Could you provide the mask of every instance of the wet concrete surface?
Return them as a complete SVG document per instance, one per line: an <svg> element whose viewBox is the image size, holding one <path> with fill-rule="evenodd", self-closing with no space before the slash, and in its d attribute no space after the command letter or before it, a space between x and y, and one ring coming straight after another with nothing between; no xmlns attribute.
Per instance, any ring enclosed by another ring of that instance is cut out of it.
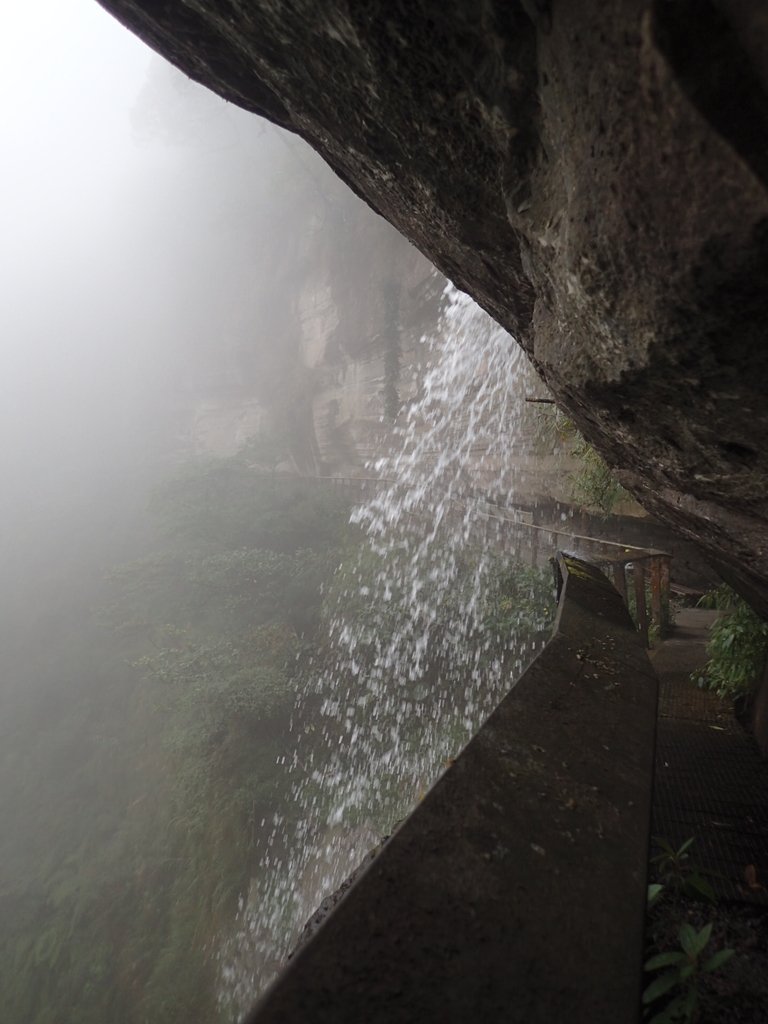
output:
<svg viewBox="0 0 768 1024"><path fill-rule="evenodd" d="M610 1024L638 1019L657 686L647 655L615 590L595 568L569 559L554 637L447 772L374 859L247 1019L252 1024L327 1022L336 1024L483 1021Z"/></svg>

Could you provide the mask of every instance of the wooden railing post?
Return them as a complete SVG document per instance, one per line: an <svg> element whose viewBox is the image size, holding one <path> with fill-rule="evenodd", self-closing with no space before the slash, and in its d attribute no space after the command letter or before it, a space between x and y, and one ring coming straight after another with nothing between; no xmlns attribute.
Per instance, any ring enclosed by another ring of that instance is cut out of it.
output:
<svg viewBox="0 0 768 1024"><path fill-rule="evenodd" d="M646 647L649 647L648 632L648 622L646 602L645 583L645 568L642 562L635 561L633 564L633 579L635 598L637 626Z"/></svg>
<svg viewBox="0 0 768 1024"><path fill-rule="evenodd" d="M670 565L671 559L667 556L662 556L660 560L661 586L662 620L662 633L668 632L671 627L670 600Z"/></svg>
<svg viewBox="0 0 768 1024"><path fill-rule="evenodd" d="M651 620L660 633L663 626L662 588L661 559L657 556L653 556L650 560L651 598Z"/></svg>

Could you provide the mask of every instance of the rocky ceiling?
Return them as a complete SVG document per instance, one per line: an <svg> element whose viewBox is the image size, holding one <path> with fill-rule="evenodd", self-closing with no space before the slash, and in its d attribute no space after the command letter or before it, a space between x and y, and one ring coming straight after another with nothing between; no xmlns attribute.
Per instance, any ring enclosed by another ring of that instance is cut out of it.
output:
<svg viewBox="0 0 768 1024"><path fill-rule="evenodd" d="M358 194L399 229L517 338L558 400L649 510L704 546L733 582L768 616L768 348L765 343L768 303L768 7L743 0L324 0L100 0L104 7L186 73L231 101L302 135Z"/></svg>

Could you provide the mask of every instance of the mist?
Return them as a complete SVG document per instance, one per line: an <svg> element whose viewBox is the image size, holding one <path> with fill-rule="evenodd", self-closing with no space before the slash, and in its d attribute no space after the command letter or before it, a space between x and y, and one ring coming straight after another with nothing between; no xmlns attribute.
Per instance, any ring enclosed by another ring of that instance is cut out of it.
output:
<svg viewBox="0 0 768 1024"><path fill-rule="evenodd" d="M368 239L351 258L369 289L368 264L385 254L390 263L409 248L338 181L307 146L198 87L153 54L89 0L60 5L51 0L6 14L2 43L3 220L0 366L0 660L0 1002L11 1019L37 1024L98 1021L233 1020L270 974L265 967L240 1001L224 989L214 951L232 934L238 906L258 865L266 818L282 812L290 781L275 774L290 748L290 714L298 689L297 659L319 627L321 590L337 567L350 512L347 502L276 480L274 471L322 473L315 434L317 371L305 351L313 320L313 268L351 231ZM214 664L211 693L202 693L198 665ZM433 271L416 254L407 257L428 281ZM369 344L370 325L347 344ZM365 297L354 322L366 322ZM369 292L381 304L380 283Z"/></svg>
<svg viewBox="0 0 768 1024"><path fill-rule="evenodd" d="M0 407L0 658L0 1001L12 1018L30 1024L236 1021L279 969L313 909L416 802L500 698L506 672L518 671L543 641L552 608L550 572L459 537L448 511L460 480L505 487L501 450L516 430L539 436L522 396L531 373L507 336L345 187L304 143L198 87L145 48L90 0L49 1L7 15L1 63L4 136ZM361 483L376 461L402 478L406 497L394 491L359 511ZM423 492L434 492L434 529L400 514ZM520 461L515 472L542 482L547 461L537 448L534 474ZM416 455L407 446L409 425L420 424Z"/></svg>
<svg viewBox="0 0 768 1024"><path fill-rule="evenodd" d="M13 592L4 606L11 639L32 626L29 615L42 614L39 595L57 586L77 590L78 563L106 564L122 525L146 505L148 487L195 447L189 436L196 403L235 380L257 388L259 374L281 359L284 340L266 332L280 321L281 296L263 294L262 273L292 249L303 210L287 225L288 206L272 209L269 192L296 143L280 139L272 127L209 94L161 61L95 5L84 1L68 5L40 4L13 16L3 42L3 92L17 101L4 104L2 115L6 157L2 169L4 240L2 248L2 363L0 406L4 582ZM4 689L13 688L13 672L5 670ZM306 146L301 160L320 164Z"/></svg>

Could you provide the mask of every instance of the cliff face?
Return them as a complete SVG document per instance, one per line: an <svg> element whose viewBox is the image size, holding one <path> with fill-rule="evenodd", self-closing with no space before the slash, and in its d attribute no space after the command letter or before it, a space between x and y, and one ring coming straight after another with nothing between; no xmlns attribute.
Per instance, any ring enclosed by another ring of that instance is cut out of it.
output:
<svg viewBox="0 0 768 1024"><path fill-rule="evenodd" d="M298 189L307 207L300 222L283 224L273 252L286 244L291 258L275 258L248 269L263 312L248 325L248 343L239 335L210 338L195 373L190 373L179 415L183 454L232 455L252 437L276 432L291 454L283 460L303 473L359 474L367 461L391 452L394 421L400 405L415 394L431 359L421 337L436 331L446 281L429 262L395 230L356 199L335 179L331 179L322 198ZM257 234L264 227L256 221L252 228ZM286 204L278 194L272 204Z"/></svg>
<svg viewBox="0 0 768 1024"><path fill-rule="evenodd" d="M265 314L253 321L251 346L260 357L249 361L241 339L211 338L200 371L189 384L186 408L180 412L189 451L224 456L233 454L251 438L275 431L291 443L281 463L315 475L367 475L367 464L401 449L398 427L403 427L411 404L423 395L426 377L456 332L477 353L477 384L487 371L481 347L483 313L461 326L443 318L446 281L422 255L395 230L354 198L336 178L324 183L323 196L295 193L292 206L302 194L307 204L301 224L286 223L284 239L292 255L258 267L258 287ZM514 413L515 430L505 456L506 482L514 490L504 498L525 504L572 500L571 473L579 468L541 406L526 404L525 397L542 391L527 360L520 358L509 368L515 380L514 392L503 397ZM482 439L474 449L475 463L468 470L476 486L498 494L498 465L488 457ZM467 405L462 425L467 430L473 410ZM429 464L437 449L429 449L425 460Z"/></svg>
<svg viewBox="0 0 768 1024"><path fill-rule="evenodd" d="M292 298L300 364L310 379L311 430L316 455L315 471L323 473L359 473L366 461L388 452L392 442L392 422L401 403L412 396L424 374L428 359L419 339L436 328L445 282L430 263L385 222L358 203L332 222L326 222L307 238L306 270Z"/></svg>
<svg viewBox="0 0 768 1024"><path fill-rule="evenodd" d="M763 343L768 303L768 165L764 143L768 119L768 19L758 6L740 1L584 0L580 4L543 0L392 4L265 0L261 2L102 0L105 7L191 76L236 103L300 134L315 147L339 175L518 338L557 399L650 510L705 546L752 601L768 614L768 450L768 350Z"/></svg>

